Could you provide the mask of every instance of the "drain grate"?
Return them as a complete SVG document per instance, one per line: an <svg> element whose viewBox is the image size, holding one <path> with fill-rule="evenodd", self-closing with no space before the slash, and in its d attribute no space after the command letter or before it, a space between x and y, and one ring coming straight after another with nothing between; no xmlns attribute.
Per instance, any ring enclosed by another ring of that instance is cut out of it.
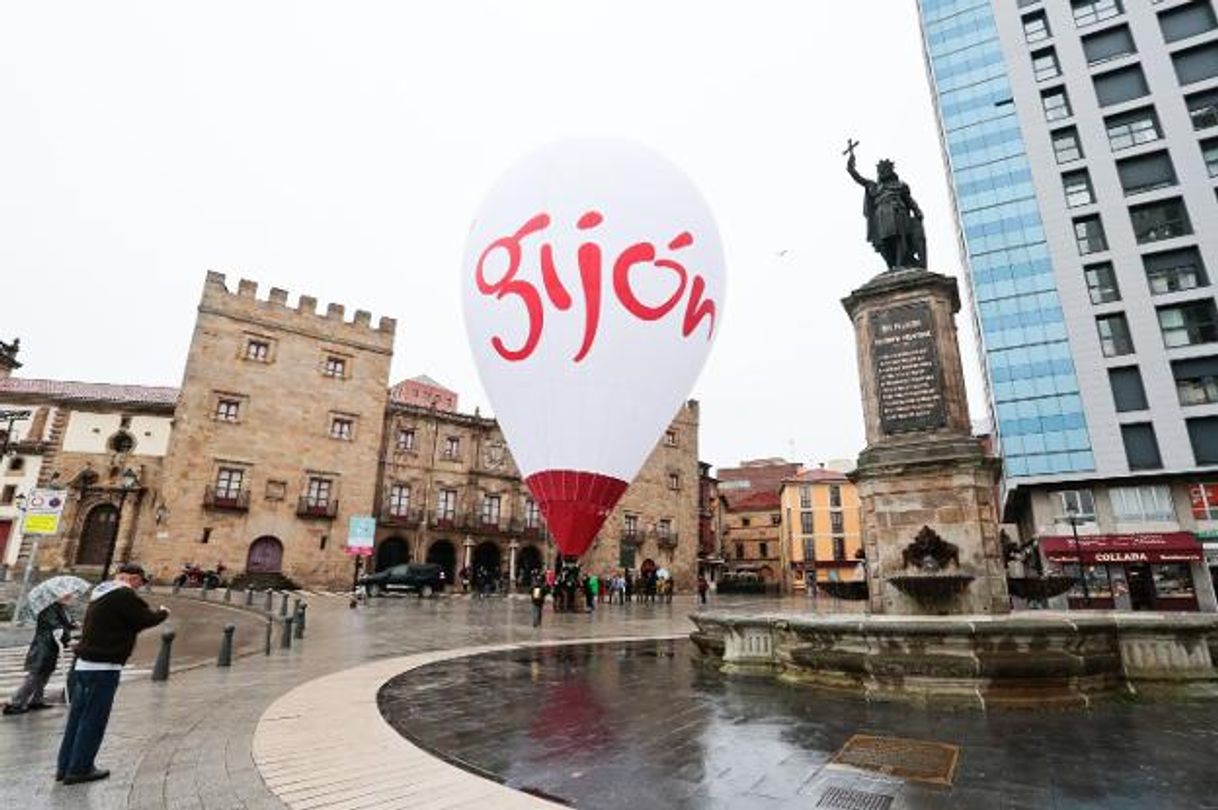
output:
<svg viewBox="0 0 1218 810"><path fill-rule="evenodd" d="M894 801L894 796L841 787L830 787L822 795L816 806L823 808L832 808L832 810L888 810Z"/></svg>
<svg viewBox="0 0 1218 810"><path fill-rule="evenodd" d="M938 742L856 734L846 744L831 760L831 764L856 768L899 778L950 786L954 780L959 754L959 747Z"/></svg>

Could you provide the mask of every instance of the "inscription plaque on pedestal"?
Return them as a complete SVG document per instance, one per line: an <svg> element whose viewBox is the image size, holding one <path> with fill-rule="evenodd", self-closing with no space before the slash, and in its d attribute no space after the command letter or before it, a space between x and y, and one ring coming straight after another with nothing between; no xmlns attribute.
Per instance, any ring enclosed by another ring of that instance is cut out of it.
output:
<svg viewBox="0 0 1218 810"><path fill-rule="evenodd" d="M941 371L932 313L928 303L920 302L872 312L870 318L872 369L878 396L879 415L883 431L888 435L933 429L945 426L946 416Z"/></svg>

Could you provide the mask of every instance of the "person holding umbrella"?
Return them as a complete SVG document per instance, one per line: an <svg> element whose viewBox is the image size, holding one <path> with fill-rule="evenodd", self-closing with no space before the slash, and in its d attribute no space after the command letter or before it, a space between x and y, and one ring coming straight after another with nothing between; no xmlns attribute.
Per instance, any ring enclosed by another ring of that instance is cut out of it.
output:
<svg viewBox="0 0 1218 810"><path fill-rule="evenodd" d="M36 617L35 632L24 662L26 678L3 708L3 715L18 715L29 711L51 708L45 701L43 692L57 665L60 645L67 646L71 631L76 625L66 611L66 605L91 587L87 581L73 576L57 576L42 582L29 593L24 610ZM60 640L55 639L56 631L61 631Z"/></svg>

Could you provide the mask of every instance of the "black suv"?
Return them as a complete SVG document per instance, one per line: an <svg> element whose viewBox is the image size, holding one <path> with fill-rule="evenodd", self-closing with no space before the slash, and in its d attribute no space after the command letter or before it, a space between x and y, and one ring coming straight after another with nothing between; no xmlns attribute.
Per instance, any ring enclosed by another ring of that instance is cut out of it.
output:
<svg viewBox="0 0 1218 810"><path fill-rule="evenodd" d="M421 563L417 564L401 564L360 578L359 584L364 586L369 596L379 595L392 591L408 592L413 591L417 592L421 598L430 596L435 592L441 590L445 583L443 568L439 564Z"/></svg>

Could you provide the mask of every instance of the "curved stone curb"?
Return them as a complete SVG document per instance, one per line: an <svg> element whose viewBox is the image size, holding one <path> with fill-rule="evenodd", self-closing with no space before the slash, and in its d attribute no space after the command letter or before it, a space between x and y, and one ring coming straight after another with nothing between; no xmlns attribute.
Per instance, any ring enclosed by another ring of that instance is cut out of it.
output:
<svg viewBox="0 0 1218 810"><path fill-rule="evenodd" d="M507 810L531 808L556 808L560 805L508 788L443 761L398 734L381 716L376 701L378 690L393 676L435 662L487 653L543 647L677 639L687 638L686 633L653 635L511 643L430 652L376 661L306 682L285 694L268 707L257 724L253 740L253 760L270 790L289 807L299 810L359 810L363 808L410 808L438 810L453 808L503 808Z"/></svg>

